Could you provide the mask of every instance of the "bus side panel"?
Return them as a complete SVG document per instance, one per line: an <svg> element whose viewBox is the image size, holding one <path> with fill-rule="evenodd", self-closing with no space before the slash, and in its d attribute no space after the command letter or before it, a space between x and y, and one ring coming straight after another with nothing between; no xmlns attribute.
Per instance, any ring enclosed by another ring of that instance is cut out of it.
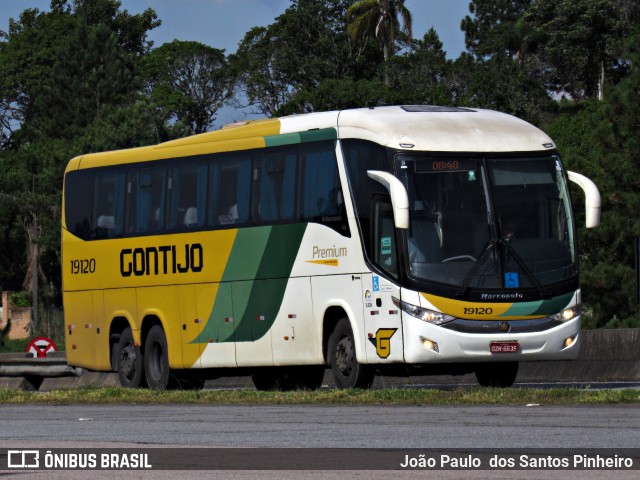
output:
<svg viewBox="0 0 640 480"><path fill-rule="evenodd" d="M202 318L205 323L199 335L191 339L191 343L198 342L202 349L202 355L199 363L202 368L227 368L236 367L236 349L234 341L234 326L236 322L234 315L232 297L232 287L230 281L218 284L196 286L198 307L202 313ZM216 302L211 307L212 299Z"/></svg>
<svg viewBox="0 0 640 480"><path fill-rule="evenodd" d="M280 311L272 328L273 356L275 365L296 365L323 364L322 343L322 321L314 321L311 291L311 280L307 277L289 279Z"/></svg>
<svg viewBox="0 0 640 480"><path fill-rule="evenodd" d="M97 347L95 350L95 368L99 370L111 370L111 351L109 347L109 329L104 314L104 292L101 290L92 292L93 301L92 328L94 331Z"/></svg>
<svg viewBox="0 0 640 480"><path fill-rule="evenodd" d="M168 358L170 367L175 368L182 368L183 364L183 341L182 337L183 329L183 322L179 305L178 295L184 287L166 286L156 286L158 287L140 288L136 289L138 322L152 321L150 317L157 317L161 322L166 337L168 352ZM195 360L200 356L197 350L192 356ZM148 330L149 325L146 325L144 330Z"/></svg>
<svg viewBox="0 0 640 480"><path fill-rule="evenodd" d="M232 298L235 328L236 360L238 366L273 366L272 344L271 337L272 333L268 326L273 324L273 319L269 318L270 304L280 298L278 294L282 284L287 279L277 279L274 280L238 281L232 283Z"/></svg>
<svg viewBox="0 0 640 480"><path fill-rule="evenodd" d="M96 330L92 328L87 327L93 323L92 313L94 312L93 305L93 295L91 291L84 292L66 292L64 298L65 302L64 306L66 327L65 330L65 341L67 362L70 365L92 369L97 369L96 360Z"/></svg>
<svg viewBox="0 0 640 480"><path fill-rule="evenodd" d="M341 307L345 312L350 322L354 337L357 359L361 363L366 363L366 354L363 312L363 286L360 274L350 274L346 275L332 275L312 277L312 292L314 317L317 324L322 326L325 313L329 307Z"/></svg>
<svg viewBox="0 0 640 480"><path fill-rule="evenodd" d="M104 304L105 318L110 322L117 317L122 317L126 319L133 333L134 342L140 346L141 342L140 333L140 323L138 317L137 311L136 290L131 288L125 288L123 289L110 289L104 291Z"/></svg>
<svg viewBox="0 0 640 480"><path fill-rule="evenodd" d="M403 333L401 316L399 309L393 302L392 297L400 298L400 288L376 274L362 274L364 304L364 317L366 344L366 354L368 363L396 363L404 361Z"/></svg>

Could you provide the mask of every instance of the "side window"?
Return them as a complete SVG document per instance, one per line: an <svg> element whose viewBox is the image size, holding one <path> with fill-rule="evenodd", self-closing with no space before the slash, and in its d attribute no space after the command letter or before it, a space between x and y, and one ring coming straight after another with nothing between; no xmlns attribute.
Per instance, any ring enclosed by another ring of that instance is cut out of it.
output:
<svg viewBox="0 0 640 480"><path fill-rule="evenodd" d="M301 148L304 167L301 186L302 214L305 220L321 223L333 229L346 236L350 235L347 219L343 193L341 188L335 152L335 146L333 142L324 142L316 144L302 144Z"/></svg>
<svg viewBox="0 0 640 480"><path fill-rule="evenodd" d="M124 171L120 170L106 170L97 172L95 176L95 186L93 200L93 206L94 212L93 217L95 221L92 238L111 238L123 235L125 220L125 190L126 184Z"/></svg>
<svg viewBox="0 0 640 480"><path fill-rule="evenodd" d="M227 156L213 161L210 174L211 194L209 201L210 213L209 224L214 225L229 225L246 224L249 220L251 200L251 158L247 153L238 155Z"/></svg>
<svg viewBox="0 0 640 480"><path fill-rule="evenodd" d="M64 181L65 220L67 230L81 239L88 240L95 234L96 219L94 215L94 210L93 205L95 186L95 171L91 170L82 170L78 171L72 171L66 174Z"/></svg>
<svg viewBox="0 0 640 480"><path fill-rule="evenodd" d="M339 214L339 206L342 202L342 194L340 186L334 149L329 149L326 145L316 146L304 146L304 156L303 201L303 215L305 219L312 220L322 216L334 216Z"/></svg>
<svg viewBox="0 0 640 480"><path fill-rule="evenodd" d="M256 167L258 175L259 195L258 199L257 216L259 222L266 223L293 219L295 211L296 177L297 157L294 151L287 152L270 152L260 156Z"/></svg>
<svg viewBox="0 0 640 480"><path fill-rule="evenodd" d="M373 262L386 272L396 279L398 278L397 246L396 245L394 220L392 207L388 197L380 195L376 195L372 206L373 210L372 216L373 220L372 242Z"/></svg>
<svg viewBox="0 0 640 480"><path fill-rule="evenodd" d="M372 142L362 140L348 139L341 142L344 154L352 200L355 207L355 211L368 258L373 259L371 232L372 211L371 206L374 195L387 193L382 185L368 177L367 170L393 171L385 148Z"/></svg>
<svg viewBox="0 0 640 480"><path fill-rule="evenodd" d="M67 229L76 236L85 240L112 238L122 235L124 228L124 214L125 176L124 171L115 169L88 169L69 173L65 178L65 218Z"/></svg>
<svg viewBox="0 0 640 480"><path fill-rule="evenodd" d="M136 233L156 232L160 231L164 225L165 170L161 164L153 167L143 167L137 173L137 191L135 196L136 200Z"/></svg>
<svg viewBox="0 0 640 480"><path fill-rule="evenodd" d="M166 216L167 228L172 229L192 229L205 225L207 184L207 165L203 162L186 162L178 166L172 166L169 170L167 189L168 204Z"/></svg>

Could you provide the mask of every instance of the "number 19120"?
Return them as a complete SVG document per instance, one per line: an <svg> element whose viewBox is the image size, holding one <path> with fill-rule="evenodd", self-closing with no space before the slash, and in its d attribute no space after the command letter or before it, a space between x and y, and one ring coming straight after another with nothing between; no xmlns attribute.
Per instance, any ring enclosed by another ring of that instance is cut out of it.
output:
<svg viewBox="0 0 640 480"><path fill-rule="evenodd" d="M489 307L483 308L485 307L472 307L474 308L465 307L464 310L464 314L486 315L490 315L493 313L493 309Z"/></svg>
<svg viewBox="0 0 640 480"><path fill-rule="evenodd" d="M76 259L70 261L71 269L71 274L75 275L78 274L87 274L94 273L96 269L96 262L94 258L89 259Z"/></svg>

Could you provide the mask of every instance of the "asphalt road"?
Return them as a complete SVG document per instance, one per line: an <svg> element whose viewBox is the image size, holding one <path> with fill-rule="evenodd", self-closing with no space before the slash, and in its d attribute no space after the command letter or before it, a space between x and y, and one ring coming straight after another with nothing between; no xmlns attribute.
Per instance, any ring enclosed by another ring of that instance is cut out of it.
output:
<svg viewBox="0 0 640 480"><path fill-rule="evenodd" d="M562 406L340 406L294 405L270 406L186 405L8 405L0 405L0 448L70 448L87 447L106 448L121 447L134 448L168 446L183 447L334 448L463 449L488 448L499 452L504 449L572 448L619 449L638 446L640 437L640 408L635 405ZM395 478L459 478L574 478L578 479L603 478L603 472L559 471L502 471L467 471L412 472L298 471L286 473L278 472L182 472L190 478L282 478L388 478L389 473ZM20 478L110 478L115 472L21 472ZM178 478L181 472L119 472L120 478ZM608 478L638 478L638 470L606 472Z"/></svg>
<svg viewBox="0 0 640 480"><path fill-rule="evenodd" d="M0 405L0 442L10 447L11 441L40 443L73 442L125 443L225 447L394 448L612 448L638 447L640 438L640 408L636 405L563 406L399 406L286 405L278 406L184 405L8 405Z"/></svg>

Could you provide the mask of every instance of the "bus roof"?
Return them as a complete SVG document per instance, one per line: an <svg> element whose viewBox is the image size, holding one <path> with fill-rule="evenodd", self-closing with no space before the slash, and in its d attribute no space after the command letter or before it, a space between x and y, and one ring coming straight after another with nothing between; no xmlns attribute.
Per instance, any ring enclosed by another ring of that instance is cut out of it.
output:
<svg viewBox="0 0 640 480"><path fill-rule="evenodd" d="M121 163L131 163L180 156L184 156L267 147L278 137L285 134L301 134L288 136L285 143L314 140L313 132L333 128L336 132L336 137L341 139L354 138L368 140L391 148L410 151L445 152L481 152L485 153L541 151L555 148L554 142L542 131L530 124L513 116L493 111L473 108L421 106L388 106L295 115L274 119L255 120L228 125L222 129L145 147L83 155L70 161L66 171Z"/></svg>
<svg viewBox="0 0 640 480"><path fill-rule="evenodd" d="M316 113L289 116L281 118L281 133L300 131L313 128L322 128L337 127L338 137L342 139L353 138L365 139L395 149L437 152L485 152L489 153L541 151L556 148L552 139L538 128L516 117L495 111L471 108L449 107L419 105L417 106L388 106L347 110L336 112Z"/></svg>

